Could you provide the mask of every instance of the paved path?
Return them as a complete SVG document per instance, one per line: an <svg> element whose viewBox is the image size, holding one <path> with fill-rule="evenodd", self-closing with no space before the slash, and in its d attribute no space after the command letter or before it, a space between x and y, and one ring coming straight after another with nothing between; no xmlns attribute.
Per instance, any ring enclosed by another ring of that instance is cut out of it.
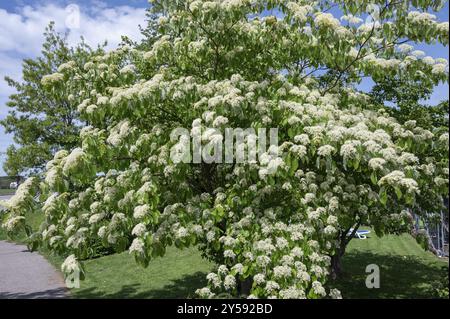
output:
<svg viewBox="0 0 450 319"><path fill-rule="evenodd" d="M0 200L7 200L11 198L11 195L0 195Z"/></svg>
<svg viewBox="0 0 450 319"><path fill-rule="evenodd" d="M35 252L28 252L27 246L4 241L0 241L0 299L9 298L25 298L29 299L44 298L67 298L69 295L64 283L62 275L42 256ZM12 196L0 196L0 200L7 200Z"/></svg>
<svg viewBox="0 0 450 319"><path fill-rule="evenodd" d="M42 256L35 252L32 253L28 251L26 246L7 242L5 241L0 241L0 299L7 298L63 298L68 297L68 292L65 286L62 275Z"/></svg>

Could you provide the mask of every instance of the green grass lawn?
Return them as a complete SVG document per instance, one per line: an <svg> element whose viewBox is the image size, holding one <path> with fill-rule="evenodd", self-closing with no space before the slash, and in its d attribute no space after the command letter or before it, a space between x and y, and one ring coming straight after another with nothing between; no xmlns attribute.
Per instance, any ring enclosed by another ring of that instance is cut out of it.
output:
<svg viewBox="0 0 450 319"><path fill-rule="evenodd" d="M9 195L13 195L15 193L15 189L0 189L0 196Z"/></svg>
<svg viewBox="0 0 450 319"><path fill-rule="evenodd" d="M405 234L400 236L390 235L380 238L372 233L367 240L352 239L343 260L344 274L337 280L329 284L341 290L344 298L431 298L432 285L442 280L443 274L441 267L449 264L447 261L438 258L431 253L423 250L410 235ZM194 248L179 250L175 248L168 248L167 253L163 258L157 258L151 261L149 266L145 269L136 264L133 257L127 253L111 255L85 261L86 273L86 280L81 282L80 288L71 290L73 298L177 298L194 297L195 290L204 286L206 274L212 269L213 265L201 257L199 251ZM366 274L365 269L368 264L377 264L380 268L380 289L368 289L365 285ZM63 259L52 255L45 249L40 252L54 265L59 269ZM29 222L35 230L42 222L42 215L35 214L28 216ZM6 235L0 228L0 239L6 239ZM24 238L23 233L15 241L23 242Z"/></svg>
<svg viewBox="0 0 450 319"><path fill-rule="evenodd" d="M422 249L411 236L406 234L401 236L390 235L379 238L373 234L366 240L353 239L343 260L344 270L343 276L332 285L342 290L344 298L430 298L432 285L442 279L442 272L441 267L449 263ZM147 270L135 265L133 258L126 253L111 256L103 257L86 262L87 279L81 283L80 289L72 289L74 298L176 298L191 297L196 289L204 286L206 273L212 268L212 264L202 259L199 252L194 248L181 251L171 247L165 257L152 260ZM366 274L365 269L367 265L374 263L380 267L380 289L368 289L365 285Z"/></svg>
<svg viewBox="0 0 450 319"><path fill-rule="evenodd" d="M342 291L344 298L431 298L432 284L441 280L443 276L442 266L448 266L448 260L441 259L429 252L423 250L410 235L404 234L400 236L388 235L381 238L372 233L366 240L352 239L343 260L344 274L333 284ZM368 289L365 285L366 274L365 269L368 264L377 264L380 269L380 289Z"/></svg>
<svg viewBox="0 0 450 319"><path fill-rule="evenodd" d="M134 257L126 253L113 255L90 260L85 263L86 269L86 280L80 283L80 288L71 290L74 297L85 298L184 298L194 297L195 290L206 285L205 275L212 269L213 265L201 258L200 253L194 248L179 250L175 248L169 248L164 258L157 258L151 261L148 268L142 268L135 263Z"/></svg>

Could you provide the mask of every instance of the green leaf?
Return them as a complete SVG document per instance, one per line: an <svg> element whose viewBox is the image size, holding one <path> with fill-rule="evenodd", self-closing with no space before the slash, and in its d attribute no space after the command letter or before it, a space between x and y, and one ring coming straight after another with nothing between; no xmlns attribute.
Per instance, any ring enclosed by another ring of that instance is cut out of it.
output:
<svg viewBox="0 0 450 319"><path fill-rule="evenodd" d="M377 185L378 181L377 176L375 172L372 172L371 176L370 176L372 184L375 185Z"/></svg>
<svg viewBox="0 0 450 319"><path fill-rule="evenodd" d="M290 167L290 173L291 175L295 174L296 170L297 171L299 164L298 160L295 158L293 159L292 159Z"/></svg>
<svg viewBox="0 0 450 319"><path fill-rule="evenodd" d="M403 194L402 193L401 189L397 187L395 187L395 192L397 196L397 198L400 200L401 199Z"/></svg>
<svg viewBox="0 0 450 319"><path fill-rule="evenodd" d="M288 129L288 135L291 139L292 138L295 136L295 131L292 127Z"/></svg>
<svg viewBox="0 0 450 319"><path fill-rule="evenodd" d="M387 200L388 198L386 189L383 186L380 190L380 191L379 195L381 204L385 206L387 202Z"/></svg>

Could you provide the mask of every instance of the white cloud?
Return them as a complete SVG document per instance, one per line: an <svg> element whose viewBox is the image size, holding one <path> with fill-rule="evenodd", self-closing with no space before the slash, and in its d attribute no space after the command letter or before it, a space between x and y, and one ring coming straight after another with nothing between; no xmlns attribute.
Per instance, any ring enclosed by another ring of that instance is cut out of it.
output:
<svg viewBox="0 0 450 319"><path fill-rule="evenodd" d="M129 6L107 7L105 3L95 2L90 6L79 6L80 9L79 28L66 28L72 26L71 17L74 14L67 7L49 3L43 5L31 6L25 6L17 9L17 13L10 13L3 9L0 9L0 51L15 51L15 52L33 56L39 54L43 38L42 33L50 21L54 21L56 25L56 29L61 32L69 31L68 42L73 45L80 41L80 36L84 37L88 44L95 45L108 39L109 47L115 47L121 40L121 35L126 35L135 40L140 37L138 25L143 23L145 18L145 8L137 8Z"/></svg>
<svg viewBox="0 0 450 319"><path fill-rule="evenodd" d="M72 19L71 11L61 4L48 2L16 7L14 12L9 12L4 9L0 9L0 120L6 116L7 109L4 103L13 91L3 79L7 75L20 81L22 58L34 58L40 54L42 43L44 39L42 34L50 21L54 21L58 32L68 32L68 41L70 45L75 45L80 42L81 35L85 40L91 47L108 40L108 48L114 48L121 40L121 35L126 35L135 41L141 37L138 25L144 24L145 16L145 8L139 8L128 6L119 6L113 7L102 1L94 1L84 2L80 5L79 28L69 28L76 20ZM2 129L0 129L0 155L12 142L12 138L5 135ZM0 162L0 176L3 173Z"/></svg>
<svg viewBox="0 0 450 319"><path fill-rule="evenodd" d="M3 77L7 75L14 79L20 79L21 75L21 67L22 59L19 57L15 57L4 52L0 51L0 73L2 77L0 80L0 96L7 96L13 93L13 89L9 87L3 79ZM0 118L3 114L3 108L0 103Z"/></svg>

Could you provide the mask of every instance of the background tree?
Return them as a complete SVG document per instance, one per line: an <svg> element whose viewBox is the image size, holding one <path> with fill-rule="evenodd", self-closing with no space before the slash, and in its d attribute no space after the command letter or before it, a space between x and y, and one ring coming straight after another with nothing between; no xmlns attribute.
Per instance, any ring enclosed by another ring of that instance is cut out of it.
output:
<svg viewBox="0 0 450 319"><path fill-rule="evenodd" d="M158 31L158 25L159 15L155 13L150 8L146 10L146 25L144 26L139 25L139 28L143 37L139 44L137 46L138 49L145 50L150 50L152 46L157 40L160 35Z"/></svg>
<svg viewBox="0 0 450 319"><path fill-rule="evenodd" d="M449 107L448 100L444 100L436 105L430 105L425 102L429 99L433 91L428 87L423 85L423 80L417 80L413 78L398 76L400 77L384 77L376 82L370 93L373 98L375 103L385 106L386 110L402 124L410 120L416 121L417 125L431 130L442 127L448 127L449 123Z"/></svg>
<svg viewBox="0 0 450 319"><path fill-rule="evenodd" d="M7 158L4 164L5 171L10 175L31 175L42 171L47 161L51 159L57 150L64 149L70 149L79 145L79 128L85 124L80 120L77 110L78 102L76 98L77 92L71 92L45 91L41 81L45 75L56 72L59 66L69 62L73 63L74 67L81 67L94 56L103 52L102 46L94 50L83 41L74 48L70 47L67 41L66 36L55 31L54 23L50 23L44 33L45 39L42 49L42 55L35 59L25 59L23 62L22 81L17 81L9 77L4 78L10 86L17 91L11 95L6 105L10 110L6 118L0 122L4 127L6 133L13 134L14 145L10 146L7 151Z"/></svg>

